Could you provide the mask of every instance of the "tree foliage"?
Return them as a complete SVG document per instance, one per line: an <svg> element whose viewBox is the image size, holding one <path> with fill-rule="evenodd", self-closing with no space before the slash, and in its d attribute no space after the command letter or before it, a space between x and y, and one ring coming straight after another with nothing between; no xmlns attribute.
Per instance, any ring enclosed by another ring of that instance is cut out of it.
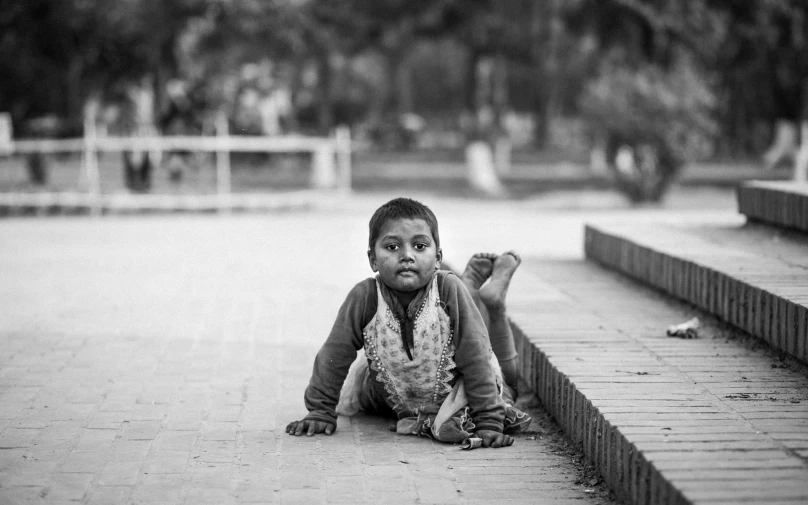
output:
<svg viewBox="0 0 808 505"><path fill-rule="evenodd" d="M592 92L587 82L603 83L605 71L639 81L656 71L664 73L687 64L688 71L713 90L718 100L713 104L726 152L746 152L761 148L760 125L808 115L808 2L801 0L373 0L107 0L102 3L85 0L6 0L0 13L0 109L11 111L16 125L47 113L77 121L85 99L95 93L113 94L148 75L155 84L158 114L166 112L165 85L177 77L226 95L224 81L244 64L267 59L299 68L314 64L318 75L317 103L324 127L334 122L337 96L354 66L333 64L337 57L349 62L372 54L384 61L388 79L363 83L390 90L397 72L419 44L451 41L464 50L464 57L446 64L464 67L466 90L455 90L468 110L477 105L475 65L483 58L496 58L505 71L498 76L509 88L507 107L534 111L539 129L555 115L577 113L579 95ZM391 111L402 111L394 93L383 105Z"/></svg>
<svg viewBox="0 0 808 505"><path fill-rule="evenodd" d="M57 2L46 0L5 0L0 19L0 109L11 111L13 119L19 124L37 116L52 114L80 124L81 112L85 99L94 94L116 91L123 85L150 74L166 77L176 73L178 69L175 43L187 21L205 10L205 0L106 0L103 5L87 0L65 0Z"/></svg>
<svg viewBox="0 0 808 505"><path fill-rule="evenodd" d="M721 100L715 105L722 132L722 147L725 152L739 153L756 151L767 138L761 139L759 124L771 124L778 118L795 120L805 113L808 102L806 83L808 74L808 3L798 0L581 0L568 10L568 23L580 33L594 34L598 41L597 55L613 53L616 48L621 50L627 68L639 68L646 63L670 67L677 64L677 55L686 54L695 68L709 79Z"/></svg>

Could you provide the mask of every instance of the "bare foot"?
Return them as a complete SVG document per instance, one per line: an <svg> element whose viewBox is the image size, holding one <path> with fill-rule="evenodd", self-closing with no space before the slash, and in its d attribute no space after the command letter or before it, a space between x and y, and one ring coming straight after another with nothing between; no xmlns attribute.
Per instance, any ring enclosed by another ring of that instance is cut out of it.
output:
<svg viewBox="0 0 808 505"><path fill-rule="evenodd" d="M505 300L510 281L515 271L521 263L521 257L516 253L511 250L499 256L497 256L493 263L493 270L489 282L479 290L479 295L481 300L489 311L501 312L505 310Z"/></svg>
<svg viewBox="0 0 808 505"><path fill-rule="evenodd" d="M491 275L494 268L494 262L498 255L491 253L477 253L471 257L464 272L460 277L470 291L478 291L484 283Z"/></svg>

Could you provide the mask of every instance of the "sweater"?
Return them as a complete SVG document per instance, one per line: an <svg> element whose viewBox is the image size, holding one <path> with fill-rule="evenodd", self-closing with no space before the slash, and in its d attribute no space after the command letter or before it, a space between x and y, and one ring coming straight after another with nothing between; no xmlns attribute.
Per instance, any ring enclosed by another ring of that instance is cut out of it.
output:
<svg viewBox="0 0 808 505"><path fill-rule="evenodd" d="M491 348L484 321L463 282L451 272L439 271L437 275L440 301L451 322L453 343L456 349L454 359L456 365L454 383L459 377L463 377L471 415L477 428L502 432L505 413L505 405L499 394L490 359ZM335 410L343 383L359 349L364 348L363 329L375 315L378 305L375 278L369 278L355 285L340 308L330 334L316 356L310 381L303 398L309 413L305 419L323 421L337 425ZM383 296L399 320L406 345L412 346L412 319L426 296L431 282L422 288L404 311L394 296L382 286ZM376 372L371 370L371 383L381 397L387 398L383 383L376 380Z"/></svg>

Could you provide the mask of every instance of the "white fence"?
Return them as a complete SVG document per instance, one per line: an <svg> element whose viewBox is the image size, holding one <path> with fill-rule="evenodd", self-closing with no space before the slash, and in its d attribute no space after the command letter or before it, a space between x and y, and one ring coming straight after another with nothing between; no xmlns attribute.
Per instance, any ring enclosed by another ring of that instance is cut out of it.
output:
<svg viewBox="0 0 808 505"><path fill-rule="evenodd" d="M82 169L88 183L89 200L98 202L91 211L100 213L101 189L98 156L99 152L110 152L139 151L143 152L192 151L214 152L216 161L216 181L217 195L221 201L227 201L231 193L231 175L230 152L304 153L312 153L311 186L316 189L328 189L347 190L351 189L351 156L352 146L349 129L343 126L336 129L333 137L284 136L280 137L254 136L232 136L228 134L226 121L217 121L217 136L145 136L119 137L98 135L94 123L85 122L84 137L69 139L36 139L20 140L0 139L0 154L61 153L82 152Z"/></svg>

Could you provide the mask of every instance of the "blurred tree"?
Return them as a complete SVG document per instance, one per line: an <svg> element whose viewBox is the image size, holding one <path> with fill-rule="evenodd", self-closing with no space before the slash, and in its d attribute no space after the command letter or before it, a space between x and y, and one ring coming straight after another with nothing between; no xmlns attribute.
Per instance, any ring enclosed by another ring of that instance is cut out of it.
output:
<svg viewBox="0 0 808 505"><path fill-rule="evenodd" d="M563 113L567 97L580 90L580 85L564 82L564 77L570 77L570 69L578 64L579 59L563 22L564 3L559 0L503 0L496 2L488 0L458 1L451 3L454 23L445 27L446 32L467 48L469 55L466 61L467 84L464 95L466 113L479 114L479 110L490 109L498 130L502 130L501 120L506 112L516 107L532 112L534 127L534 145L540 148L546 145L551 121Z"/></svg>
<svg viewBox="0 0 808 505"><path fill-rule="evenodd" d="M487 2L484 0L409 0L381 0L370 2L359 0L313 0L306 4L306 15L319 27L326 27L329 36L325 41L329 49L338 51L348 56L355 56L365 52L374 52L380 55L384 62L385 80L379 91L379 99L373 101L370 113L372 122L396 121L403 113L412 112L413 107L410 72L407 59L418 39L442 37L457 25L463 22L466 4L473 5Z"/></svg>
<svg viewBox="0 0 808 505"><path fill-rule="evenodd" d="M131 46L120 35L121 25L112 13L117 9L102 11L91 6L69 1L62 2L11 0L5 2L0 19L0 108L10 110L16 123L47 114L54 114L62 118L68 118L80 126L83 99L94 90L105 85L105 80L112 80L135 71L135 66L127 65L121 55L130 51Z"/></svg>
<svg viewBox="0 0 808 505"><path fill-rule="evenodd" d="M581 113L595 131L605 135L607 159L619 188L634 202L660 201L681 166L687 162L710 154L717 129L713 114L715 95L702 76L694 71L694 66L683 58L666 70L656 65L645 65L635 69L627 68L620 60L602 65L600 77L591 82L582 96Z"/></svg>
<svg viewBox="0 0 808 505"><path fill-rule="evenodd" d="M751 153L764 148L770 136L766 131L778 118L793 121L808 116L808 2L802 0L373 0L108 0L102 4L85 0L6 0L0 10L0 109L10 111L19 134L30 119L49 114L62 118L63 130L79 131L82 107L89 96L121 94L129 84L151 78L157 123L164 123L178 112L166 95L167 83L180 77L197 104L215 109L233 94L233 84L245 64L269 60L289 72L293 90L313 90L307 109L319 131L328 131L338 119L367 113L374 122L394 121L418 108L421 92L415 85L430 79L412 73L425 68L435 76L440 65L464 68L465 80L454 69L452 85L434 86L429 90L431 101L444 94L452 107L461 100L468 116L478 117L487 107L496 121L509 109L533 111L537 146L544 145L552 118L576 112L577 100L589 81L606 73L604 62L637 72L665 72L685 63L718 93L717 114L722 128L721 151L728 154ZM446 47L450 40L452 61L430 61L429 47ZM359 60L379 64L357 79Z"/></svg>
<svg viewBox="0 0 808 505"><path fill-rule="evenodd" d="M620 188L633 202L659 201L683 164L710 153L716 130L714 119L715 96L707 61L715 60L716 35L720 35L720 17L706 10L706 0L662 1L618 0L595 1L583 0L567 12L567 22L583 36L590 34L597 40L598 50L592 55L597 58L596 76L581 97L580 109L593 131L593 136L604 143L608 163Z"/></svg>
<svg viewBox="0 0 808 505"><path fill-rule="evenodd" d="M167 93L167 81L179 77L181 60L178 44L190 23L206 15L213 5L212 0L116 0L125 4L118 15L123 15L128 27L128 33L125 37L133 42L133 60L138 66L141 74L145 74L151 77L154 90L155 119L162 125L164 116L169 112L170 104Z"/></svg>
<svg viewBox="0 0 808 505"><path fill-rule="evenodd" d="M101 7L94 2L83 0L66 0L55 2L44 0L5 0L0 17L0 109L11 111L14 121L19 124L31 118L47 114L57 115L72 125L74 131L81 123L81 114L86 98L118 89L147 75L153 75L158 107L165 105L165 81L177 72L176 43L189 20L205 12L209 0L108 0Z"/></svg>
<svg viewBox="0 0 808 505"><path fill-rule="evenodd" d="M325 134L334 126L335 118L333 63L336 57L357 52L363 43L364 32L361 19L351 13L352 6L326 0L294 1L230 0L220 2L207 21L195 28L193 36L193 59L197 67L197 79L218 83L217 101L226 101L233 85L227 81L245 64L266 60L282 65L287 63L294 75L290 78L298 95L304 93L312 84L316 90L315 96L300 103L299 115L303 116L304 123L310 122L307 116L311 111L315 115L313 127Z"/></svg>
<svg viewBox="0 0 808 505"><path fill-rule="evenodd" d="M627 65L636 67L645 62L669 67L679 52L687 52L692 58L692 62L710 77L720 98L717 111L722 131L719 146L721 152L730 155L758 153L769 139L771 134L760 131L763 124L770 131L776 119L795 120L808 109L808 4L803 0L579 0L568 5L565 18L568 25L581 36L592 33L598 42L597 59L616 48L621 50Z"/></svg>
<svg viewBox="0 0 808 505"><path fill-rule="evenodd" d="M710 5L724 17L726 25L721 43L717 45L714 60L725 96L722 106L722 123L724 130L722 141L723 151L729 154L758 153L769 139L767 134L761 139L760 124L767 125L769 132L777 119L792 121L808 118L808 3L801 0L759 0L755 2L725 1L714 1Z"/></svg>

